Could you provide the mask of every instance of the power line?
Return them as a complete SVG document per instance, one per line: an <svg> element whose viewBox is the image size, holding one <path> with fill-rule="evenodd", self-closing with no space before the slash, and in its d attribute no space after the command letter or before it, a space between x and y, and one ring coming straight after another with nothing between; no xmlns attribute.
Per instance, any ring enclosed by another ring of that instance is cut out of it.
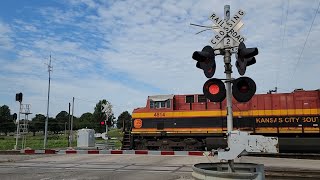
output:
<svg viewBox="0 0 320 180"><path fill-rule="evenodd" d="M319 1L318 6L316 11L311 25L306 38L302 49L299 56L298 60L294 68L293 75L292 73L291 80L292 80L296 71L297 67L297 65L298 65L300 61L304 50L307 42L308 40L308 38L312 29L314 22L316 18L317 14L319 10L320 4L320 0Z"/></svg>
<svg viewBox="0 0 320 180"><path fill-rule="evenodd" d="M286 32L287 19L289 10L289 2L291 1L287 0L287 9L285 19L283 31L283 33L280 32L281 35L282 33L281 48L282 49L283 49L285 36ZM279 72L279 67L276 74L276 87L278 86ZM284 7L283 9L284 5L283 3L282 10L281 25L282 28L283 22L283 15L284 13L283 14ZM282 58L280 59L283 59L283 54L282 52ZM281 28L279 29L281 30Z"/></svg>
<svg viewBox="0 0 320 180"><path fill-rule="evenodd" d="M75 97L75 99L82 101L88 102L96 104L98 101L89 100L85 99L82 99Z"/></svg>
<svg viewBox="0 0 320 180"><path fill-rule="evenodd" d="M97 101L91 100L83 99L75 97L75 99L86 102L88 102L96 104L100 101L98 99ZM112 104L112 107L117 108L122 107L131 108L133 108L131 107L135 105L116 105Z"/></svg>

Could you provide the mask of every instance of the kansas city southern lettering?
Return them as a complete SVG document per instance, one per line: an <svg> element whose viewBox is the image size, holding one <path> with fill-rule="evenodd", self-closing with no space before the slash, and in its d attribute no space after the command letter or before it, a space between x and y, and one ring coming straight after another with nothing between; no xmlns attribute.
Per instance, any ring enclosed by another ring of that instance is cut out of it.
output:
<svg viewBox="0 0 320 180"><path fill-rule="evenodd" d="M263 117L259 118L255 118L255 122L258 123L309 123L317 123L319 119L319 117Z"/></svg>

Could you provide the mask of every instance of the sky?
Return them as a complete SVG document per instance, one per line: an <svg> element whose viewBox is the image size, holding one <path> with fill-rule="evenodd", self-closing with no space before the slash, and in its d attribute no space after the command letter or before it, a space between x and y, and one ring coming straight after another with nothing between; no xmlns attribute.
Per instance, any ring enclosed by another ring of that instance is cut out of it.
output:
<svg viewBox="0 0 320 180"><path fill-rule="evenodd" d="M7 104L13 113L18 111L19 103L15 101L15 93L23 92L23 104L31 104L31 113L36 114L46 114L48 83L48 65L51 54L52 66L49 116L53 117L61 111L68 111L68 104L75 97L74 115L78 117L85 112L93 112L96 103L102 99L108 100L113 106L113 111L116 117L123 111L131 112L134 108L146 106L147 96L163 94L200 94L204 83L207 79L201 70L195 67L196 62L192 58L193 52L202 50L216 33L212 30L195 35L204 28L189 25L191 23L213 27L213 23L208 17L214 12L223 18L224 5L231 5L231 16L240 8L247 13L241 20L244 24L239 33L246 38L245 43L247 47L258 47L259 53L256 57L257 63L247 68L245 76L251 77L257 83L257 93L262 94L278 86L278 92L291 92L298 87L307 90L319 89L320 79L318 75L320 67L320 42L318 37L320 33L319 0L260 0L237 1L199 0L130 0L126 1L100 0L96 1L92 0L2 0L0 8L0 105ZM216 56L217 69L214 78L225 78L223 56ZM240 77L234 65L236 58L232 55L233 72L232 77L236 78Z"/></svg>

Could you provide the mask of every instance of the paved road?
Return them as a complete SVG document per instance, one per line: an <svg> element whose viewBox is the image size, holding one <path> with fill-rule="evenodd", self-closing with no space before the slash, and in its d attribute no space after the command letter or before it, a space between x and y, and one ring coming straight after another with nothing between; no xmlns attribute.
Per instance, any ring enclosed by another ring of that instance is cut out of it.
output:
<svg viewBox="0 0 320 180"><path fill-rule="evenodd" d="M124 180L128 179L133 180L146 180L150 179L155 180L188 180L192 179L191 170L192 164L208 162L210 160L206 157L180 156L158 156L136 155L79 155L73 154L71 155L38 155L28 156L24 155L6 156L0 156L0 180L7 180L25 179L30 180L53 180L57 179L72 180L97 180L101 179L116 180ZM266 167L277 167L281 169L288 168L294 168L301 167L309 169L316 168L320 169L320 161L306 160L297 160L283 159L261 158L246 157L238 160L238 161L245 162L264 163ZM215 161L211 156L211 161Z"/></svg>
<svg viewBox="0 0 320 180"><path fill-rule="evenodd" d="M161 180L192 179L191 173L192 171L191 167L193 163L203 162L199 158L191 157L193 158L174 156L154 156L120 155L52 155L48 157L44 156L35 157L30 155L30 159L25 157L21 160L13 160L9 162L4 162L0 163L0 180L19 179L34 179L49 180L54 179L77 180L95 180L104 179L117 180L128 179L139 180L143 179L147 180L150 179Z"/></svg>

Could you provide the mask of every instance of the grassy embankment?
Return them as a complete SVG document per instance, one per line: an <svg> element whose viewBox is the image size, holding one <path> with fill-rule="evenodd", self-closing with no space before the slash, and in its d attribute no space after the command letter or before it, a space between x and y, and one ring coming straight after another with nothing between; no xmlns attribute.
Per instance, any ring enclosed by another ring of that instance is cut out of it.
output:
<svg viewBox="0 0 320 180"><path fill-rule="evenodd" d="M67 136L63 134L59 135L51 135L51 133L48 137L47 142L47 147L48 149L53 148L66 148L68 144ZM40 133L35 135L34 137L32 133L28 133L30 134L27 134L26 143L26 147L28 147L32 149L43 149L43 143L44 135ZM0 136L0 150L12 150L14 147L16 141L15 136ZM111 141L114 141L116 149L117 148L121 148L121 142L120 140L122 139L123 135L121 131L117 129L110 129L108 133L108 137L115 138L117 139ZM102 142L106 141L101 138L96 138L96 142ZM76 147L77 140L75 139L73 143L73 147ZM19 148L21 148L21 139L19 139L19 143L18 144Z"/></svg>

